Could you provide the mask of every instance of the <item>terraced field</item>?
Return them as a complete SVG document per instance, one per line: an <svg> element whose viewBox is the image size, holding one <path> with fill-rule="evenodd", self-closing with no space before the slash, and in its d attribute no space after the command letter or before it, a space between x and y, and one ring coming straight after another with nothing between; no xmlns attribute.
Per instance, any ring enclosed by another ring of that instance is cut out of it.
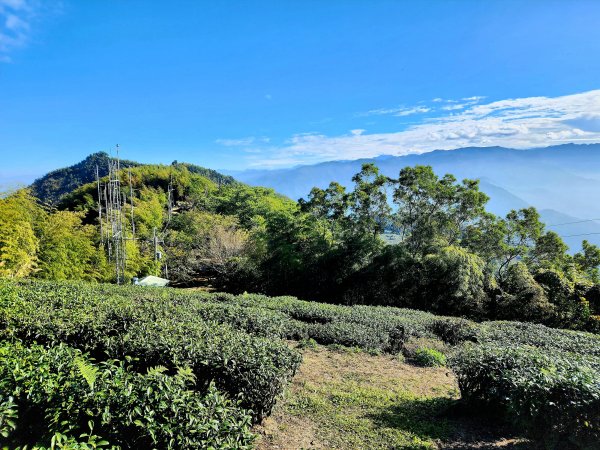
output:
<svg viewBox="0 0 600 450"><path fill-rule="evenodd" d="M549 448L596 448L600 424L600 339L594 335L514 322L478 323L416 311L381 307L349 307L307 302L288 297L271 298L258 295L213 294L178 290L87 284L0 281L0 352L5 363L0 367L0 436L5 447L45 448L65 442L63 448L254 448L450 448L468 444L468 440L493 445L524 445L515 436L524 436ZM494 410L488 426L476 421L485 412Z"/></svg>

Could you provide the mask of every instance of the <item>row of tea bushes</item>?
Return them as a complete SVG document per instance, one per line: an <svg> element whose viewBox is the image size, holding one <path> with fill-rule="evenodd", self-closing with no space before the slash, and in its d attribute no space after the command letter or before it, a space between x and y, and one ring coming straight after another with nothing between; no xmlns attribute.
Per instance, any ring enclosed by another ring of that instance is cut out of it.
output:
<svg viewBox="0 0 600 450"><path fill-rule="evenodd" d="M196 383L190 368L181 368L173 375L168 375L165 368L155 367L142 374L131 371L123 362L110 360L95 364L84 354L63 344L48 348L37 345L26 346L20 343L3 341L0 345L0 393L0 446L8 448L45 446L55 448L186 449L210 448L219 449L253 449L254 436L251 432L251 416L235 402L230 401L211 384L203 394L192 389Z"/></svg>
<svg viewBox="0 0 600 450"><path fill-rule="evenodd" d="M594 449L600 440L600 358L571 352L565 353L529 346L500 346L497 342L474 345L465 345L451 358L451 366L457 375L462 398L476 410L484 409L501 413L504 417L529 434L535 442L552 449L575 448Z"/></svg>
<svg viewBox="0 0 600 450"><path fill-rule="evenodd" d="M170 369L184 365L192 368L198 390L204 390L212 380L232 397L241 396L243 406L251 410L256 420L269 414L277 398L298 368L301 358L300 354L280 341L252 335L224 323L202 320L193 309L161 297L161 292L155 289L121 288L81 284L30 282L18 283L0 282L0 334L5 338L17 338L27 343L37 342L49 346L64 343L90 353L96 360L132 358L131 364L140 372L156 365L162 365Z"/></svg>
<svg viewBox="0 0 600 450"><path fill-rule="evenodd" d="M517 322L495 321L493 322L484 322L478 326L477 341L483 343L493 343L504 346L532 346L552 352L567 352L600 357L600 335L584 332L551 328L538 324Z"/></svg>
<svg viewBox="0 0 600 450"><path fill-rule="evenodd" d="M554 329L529 323L509 322L474 322L458 318L437 316L426 312L388 307L344 306L302 301L292 297L271 298L253 294L235 295L166 289L41 282L0 283L0 332L5 336L52 345L64 342L91 353L96 359L129 357L139 373L157 364L166 366L172 372L176 366L190 366L196 377L195 388L204 393L212 380L232 397L240 393L243 407L253 408L255 420L269 413L277 397L298 366L300 357L277 338L313 340L322 344L334 344L398 354L409 338L441 339L457 353L451 360L460 379L463 397L469 401L501 409L518 424L533 433L546 426L552 429L552 439L583 443L595 433L594 417L599 416L597 403L579 403L572 399L596 398L594 390L600 379L600 337L593 334ZM568 376L571 363L576 364L574 383L566 385L562 380ZM555 367L535 356L561 355ZM571 437L569 429L577 430Z"/></svg>

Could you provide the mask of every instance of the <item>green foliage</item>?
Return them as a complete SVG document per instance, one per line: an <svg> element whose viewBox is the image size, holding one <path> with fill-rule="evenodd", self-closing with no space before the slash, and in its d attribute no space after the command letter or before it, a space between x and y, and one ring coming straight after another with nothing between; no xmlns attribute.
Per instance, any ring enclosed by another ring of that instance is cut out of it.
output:
<svg viewBox="0 0 600 450"><path fill-rule="evenodd" d="M49 214L43 222L39 224L40 229L39 236L40 245L38 254L40 271L37 273L37 277L54 280L73 280L92 279L92 261L97 250L93 245L94 231L92 226L82 224L82 214L66 211L59 211Z"/></svg>
<svg viewBox="0 0 600 450"><path fill-rule="evenodd" d="M82 358L75 358L74 362L83 378L85 379L91 389L93 389L96 380L98 376L98 372L99 372L98 368L88 363Z"/></svg>
<svg viewBox="0 0 600 450"><path fill-rule="evenodd" d="M598 268L600 265L600 249L598 246L591 244L585 239L582 243L582 252L575 254L574 259L576 264L589 278L593 282L597 284L600 283L600 272Z"/></svg>
<svg viewBox="0 0 600 450"><path fill-rule="evenodd" d="M441 352L435 349L429 348L420 348L422 349L417 349L414 355L414 359L417 364L424 367L442 367L446 365L447 361L446 356Z"/></svg>
<svg viewBox="0 0 600 450"><path fill-rule="evenodd" d="M589 441L597 431L594 415L600 366L600 336L520 322L476 322L407 309L358 305L344 306L302 301L292 297L269 297L253 294L239 295L77 283L0 281L0 329L4 339L21 340L26 344L5 343L22 372L38 374L21 378L41 385L35 389L17 389L15 376L0 401L0 430L11 436L22 432L18 424L31 420L20 413L23 392L31 392L26 401L40 405L66 398L41 415L47 425L42 436L34 435L35 440L46 444L55 432L70 438L88 430L89 413L94 419L92 436L101 436L112 444L132 449L127 437L146 430L143 439L180 439L184 444L172 448L195 448L184 439L195 439L188 430L210 430L232 438L244 439L248 424L239 408L251 408L254 421L267 414L298 366L301 357L278 338L300 340L300 347L314 348L315 342L348 352L406 354L420 365L443 366L448 346L463 345L452 363L460 377L464 399L477 403L481 397L491 406L515 415L517 423L535 435L535 427L551 426L557 443L571 429L576 430L569 440L580 443ZM169 422L175 413L167 406L196 404L196 396L203 405L216 396L216 406L205 410L218 415L219 425L192 426L182 418L181 428ZM220 401L227 402L216 389L239 402L220 409ZM506 400L505 390L513 387L523 395ZM488 373L498 382L477 381ZM550 363L540 365L537 355L543 355ZM120 420L123 415L133 410L133 419ZM502 356L515 348L519 355ZM35 353L24 363L24 352ZM565 427L559 425L563 408ZM80 353L89 352L99 363ZM66 420L73 428L58 426ZM154 409L146 410L140 404L150 405ZM35 346L34 340L46 347Z"/></svg>
<svg viewBox="0 0 600 450"><path fill-rule="evenodd" d="M524 263L519 262L509 266L503 277L502 284L503 292L498 301L497 311L496 309L494 316L498 318L512 319L517 317L526 320L545 319L549 317L553 309L553 305L548 300L543 289L535 280Z"/></svg>
<svg viewBox="0 0 600 450"><path fill-rule="evenodd" d="M24 283L17 288L17 296L0 307L4 336L16 336L27 342L37 341L49 345L55 345L62 342L91 353L96 357L121 359L125 356L135 358L132 365L141 371L160 364L170 368L185 365L191 367L196 376L199 389L203 389L214 379L220 389L235 397L240 394L244 406L252 410L255 417L260 418L270 412L276 399L295 372L300 362L300 356L281 342L253 336L228 324L202 320L182 298L180 304L174 303L167 297L161 297L161 291L106 286L97 289L94 285Z"/></svg>
<svg viewBox="0 0 600 450"><path fill-rule="evenodd" d="M51 204L55 204L65 196L80 186L95 181L97 166L101 176L106 176L108 172L108 167L109 155L104 152L98 152L88 156L86 159L72 166L52 171L39 179L35 180L31 187L33 194L44 203ZM121 167L133 167L139 165L133 161L121 160Z"/></svg>
<svg viewBox="0 0 600 450"><path fill-rule="evenodd" d="M392 183L394 203L398 206L393 218L394 222L405 238L404 243L412 255L424 255L430 253L440 246L442 247L458 244L462 234L467 226L477 221L484 212L484 206L488 199L486 195L479 191L478 182L474 180L465 180L459 185L453 176L448 174L439 179L430 166L417 166L413 168L407 167L400 171L399 178Z"/></svg>
<svg viewBox="0 0 600 450"><path fill-rule="evenodd" d="M452 358L451 364L458 377L462 397L476 408L486 407L503 414L509 420L528 432L536 442L542 444L547 448L593 448L600 438L600 378L598 358L589 359L574 354L550 353L527 346L506 347L493 344L466 347Z"/></svg>
<svg viewBox="0 0 600 450"><path fill-rule="evenodd" d="M529 323L496 321L498 322L483 322L478 328L476 341L485 344L495 344L508 347L521 346L535 347L545 351L550 354L561 353L572 353L600 357L600 337L595 334L550 328L543 325Z"/></svg>
<svg viewBox="0 0 600 450"><path fill-rule="evenodd" d="M5 197L0 197L0 277L17 278L27 277L35 271L38 261L37 253L39 245L39 240L35 233L37 218L41 211L33 197L25 190L19 190Z"/></svg>
<svg viewBox="0 0 600 450"><path fill-rule="evenodd" d="M312 338L307 338L309 339L304 338L306 339L302 339L298 342L297 348L306 349L306 348L311 349L316 349L317 347L317 342Z"/></svg>
<svg viewBox="0 0 600 450"><path fill-rule="evenodd" d="M395 179L382 176L375 165L365 164L348 189L333 181L326 189L313 188L305 201L293 202L270 189L246 186L210 170L176 162L169 166L124 164L131 169L136 237L126 242L126 277L167 274L174 285L204 285L231 292L263 292L273 296L289 294L332 303L393 305L481 319L524 320L571 328L597 330L599 321L593 285L599 282L600 249L584 241L583 250L572 257L558 234L545 231L535 207L512 211L503 219L484 211L488 197L480 191L478 180L458 180L450 174L439 176L428 166L405 167ZM54 183L60 200L57 211L42 208L23 190L0 199L0 276L13 278L34 277L57 280L113 281L114 274L101 243L97 221L97 186L92 182L96 164L104 171L108 156L100 153L74 167L50 175L42 184L36 182L34 192L47 194ZM158 230L162 260L155 260L153 230ZM386 246L379 234L385 232L396 232L395 244ZM167 198L173 200L172 214L167 214ZM326 339L326 332L320 328L312 331ZM129 178L123 170L120 176L125 185ZM64 190L79 186L66 195Z"/></svg>
<svg viewBox="0 0 600 450"><path fill-rule="evenodd" d="M477 339L478 328L477 324L466 319L452 318L441 318L433 321L430 327L431 331L444 342L451 345L457 345L466 341L476 341Z"/></svg>
<svg viewBox="0 0 600 450"><path fill-rule="evenodd" d="M484 315L487 308L487 298L486 289L489 283L486 276L485 262L479 257L459 247L445 247L438 254L428 255L424 258L424 276L427 282L423 287L423 303L427 302L429 309L444 314L452 314L457 315L468 314L473 317Z"/></svg>
<svg viewBox="0 0 600 450"><path fill-rule="evenodd" d="M235 403L227 400L211 383L204 394L193 391L194 381L185 370L171 376L155 369L145 374L132 372L124 363L111 360L98 364L92 363L85 354L61 344L46 349L38 345L28 347L18 343L3 342L0 347L3 364L0 368L0 387L14 397L18 413L14 419L16 426L5 438L13 445L34 445L51 440L50 448L100 448L109 444L97 438L96 433L118 448L128 449L143 448L186 449L207 448L250 449L254 440L250 430L250 416ZM81 367L94 375L94 384L81 377ZM87 442L76 441L68 436L88 437Z"/></svg>

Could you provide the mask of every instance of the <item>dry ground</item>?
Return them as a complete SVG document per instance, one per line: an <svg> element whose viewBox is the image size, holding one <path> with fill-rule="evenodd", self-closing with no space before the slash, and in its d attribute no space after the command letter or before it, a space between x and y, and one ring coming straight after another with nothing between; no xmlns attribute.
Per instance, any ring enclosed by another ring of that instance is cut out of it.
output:
<svg viewBox="0 0 600 450"><path fill-rule="evenodd" d="M505 429L482 419L463 417L454 413L459 393L454 375L447 368L421 368L403 362L392 356L372 356L362 352L331 350L320 346L315 349L305 349L303 364L288 390L272 415L256 428L260 436L258 450L305 449L502 449L519 450L529 448L527 442L515 438Z"/></svg>

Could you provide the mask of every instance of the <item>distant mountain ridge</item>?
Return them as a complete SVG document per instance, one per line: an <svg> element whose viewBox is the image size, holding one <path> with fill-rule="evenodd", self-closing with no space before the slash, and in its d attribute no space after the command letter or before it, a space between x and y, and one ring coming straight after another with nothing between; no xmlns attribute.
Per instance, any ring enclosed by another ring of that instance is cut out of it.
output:
<svg viewBox="0 0 600 450"><path fill-rule="evenodd" d="M68 167L55 170L34 181L30 187L34 195L44 203L52 205L56 204L62 197L79 187L96 180L96 167L101 178L108 175L108 162L111 157L105 152L98 152L90 155L80 162ZM228 175L222 174L214 170L187 163L175 163L186 166L189 171L203 176L220 184L226 184L235 182L234 178ZM146 164L128 160L120 160L121 168L142 166Z"/></svg>
<svg viewBox="0 0 600 450"><path fill-rule="evenodd" d="M600 144L565 144L556 146L526 150L519 150L500 147L475 147L452 150L440 150L426 153L401 156L383 156L356 160L334 161L285 169L269 170L250 170L235 173L236 179L249 184L270 187L283 194L295 199L305 197L313 186L326 187L330 181L337 181L346 186L351 186L351 177L360 170L361 164L369 162L375 163L385 175L396 178L403 167L418 165L431 165L438 175L451 173L459 179L468 178L481 179L481 189L491 197L487 208L495 214L504 215L511 209L534 206L542 212L542 217L547 224L554 224L560 216L560 223L600 217L600 202L595 201L600 197ZM563 225L554 229L562 235L597 233L584 236L564 237L572 250L577 250L583 238L600 245L600 222L587 222L582 224Z"/></svg>
<svg viewBox="0 0 600 450"><path fill-rule="evenodd" d="M487 210L502 216L511 209L534 206L540 211L543 221L562 236L573 252L579 250L582 238L600 246L600 221L580 222L584 219L600 218L600 204L594 200L600 197L600 144L577 145L568 144L559 146L528 150L517 150L498 147L484 148L468 148L444 151L436 151L417 155L395 156L384 155L376 158L328 162L277 170L251 170L234 172L218 171L186 163L176 163L186 166L190 172L202 175L220 184L227 184L239 181L252 185L269 187L282 194L294 199L306 197L313 186L325 187L333 180L350 187L352 176L359 171L363 163L374 162L386 176L395 177L404 166L431 165L439 175L451 173L459 179L470 178L480 179L481 190L490 196ZM107 164L110 157L105 151L92 154L77 164L53 171L35 181L31 186L33 193L45 203L54 205L66 194L83 185L95 181L97 165L101 176L107 175ZM136 161L121 160L122 167L132 167L145 165Z"/></svg>

